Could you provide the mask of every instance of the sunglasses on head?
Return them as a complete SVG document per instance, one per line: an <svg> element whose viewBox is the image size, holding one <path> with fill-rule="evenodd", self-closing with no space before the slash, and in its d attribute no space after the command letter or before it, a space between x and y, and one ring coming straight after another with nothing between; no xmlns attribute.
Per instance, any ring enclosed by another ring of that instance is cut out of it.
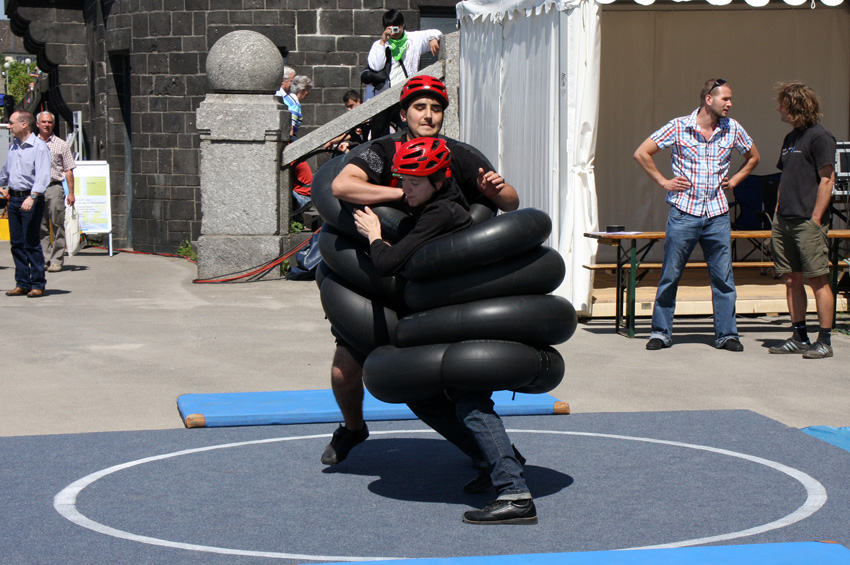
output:
<svg viewBox="0 0 850 565"><path fill-rule="evenodd" d="M714 89L724 85L727 84L727 81L723 79L716 79L712 87L710 88L709 93L711 93Z"/></svg>

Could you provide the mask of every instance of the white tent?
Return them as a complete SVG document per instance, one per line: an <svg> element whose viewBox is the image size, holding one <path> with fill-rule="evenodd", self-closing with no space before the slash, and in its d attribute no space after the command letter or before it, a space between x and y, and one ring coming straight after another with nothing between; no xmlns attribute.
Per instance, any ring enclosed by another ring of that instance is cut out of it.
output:
<svg viewBox="0 0 850 565"><path fill-rule="evenodd" d="M748 127L747 115L757 110L736 113L762 150L764 175L772 171L784 126L771 116L774 106L770 86L778 80L799 79L813 84L824 100L834 102L830 113L835 123L827 125L839 139L847 138L850 101L850 14L845 10L811 10L803 8L782 11L760 8L758 17L752 8L765 6L769 0L748 0L718 10L733 0L669 4L653 13L604 11L618 17L604 18L601 6L614 0L465 0L456 5L461 31L460 114L461 138L482 150L520 194L521 204L546 210L553 219L553 231L549 244L561 253L568 267L564 284L555 292L569 299L580 313L591 311L592 275L581 266L596 260L596 244L582 235L610 224L625 224L627 229L664 230L664 200L631 160L633 149L654 130L673 117L690 113L697 105L699 85L710 76L723 76L732 84L736 96L760 105L757 128ZM602 31L613 30L604 44L611 55L603 59ZM646 10L629 2L620 2L616 8ZM784 0L791 5L807 4L813 0ZM597 157L597 138L606 151ZM840 4L842 0L826 0L827 7ZM664 172L665 158L656 158L660 169ZM634 0L645 6L654 0ZM761 52L759 43L772 46Z"/></svg>

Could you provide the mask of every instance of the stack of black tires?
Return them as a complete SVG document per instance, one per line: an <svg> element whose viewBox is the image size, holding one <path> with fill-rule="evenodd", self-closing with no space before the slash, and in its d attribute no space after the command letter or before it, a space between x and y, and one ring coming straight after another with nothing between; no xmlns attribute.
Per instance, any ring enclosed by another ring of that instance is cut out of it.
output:
<svg viewBox="0 0 850 565"><path fill-rule="evenodd" d="M473 217L482 220L471 228L433 240L418 250L398 276L380 277L368 255L368 242L356 232L350 207L333 197L330 183L345 163L344 155L328 162L316 172L312 188L314 205L325 221L318 240L323 261L318 270L317 280L325 313L338 335L365 358L363 377L366 387L378 399L395 404L431 398L445 390L509 390L526 393L545 393L557 387L564 375L564 360L552 346L569 340L576 328L576 311L567 299L549 294L561 284L566 270L558 252L542 245L552 231L549 215L537 209L523 209L492 217L484 206L471 210ZM384 237L391 241L405 233L410 221L402 211L387 207L376 207Z"/></svg>

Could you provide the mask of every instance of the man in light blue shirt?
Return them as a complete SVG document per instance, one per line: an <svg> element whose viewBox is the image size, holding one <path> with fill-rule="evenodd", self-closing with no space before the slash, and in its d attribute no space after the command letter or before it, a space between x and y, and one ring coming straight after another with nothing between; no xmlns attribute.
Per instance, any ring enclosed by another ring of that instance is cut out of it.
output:
<svg viewBox="0 0 850 565"><path fill-rule="evenodd" d="M0 192L8 201L8 214L12 254L15 264L15 289L6 292L7 296L25 296L33 298L43 296L45 285L45 263L40 241L40 227L44 210L44 193L50 181L51 155L48 146L33 133L36 129L36 121L32 113L22 111L11 114L9 128L14 140L5 163L0 172Z"/></svg>

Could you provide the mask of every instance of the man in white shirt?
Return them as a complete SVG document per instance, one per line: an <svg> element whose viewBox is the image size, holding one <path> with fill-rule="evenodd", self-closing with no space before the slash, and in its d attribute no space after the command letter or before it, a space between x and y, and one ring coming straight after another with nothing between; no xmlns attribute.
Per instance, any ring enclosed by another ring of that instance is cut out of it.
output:
<svg viewBox="0 0 850 565"><path fill-rule="evenodd" d="M375 95L401 83L419 71L419 60L424 51L428 50L436 57L439 53L442 32L436 29L407 32L403 14L395 9L391 9L383 14L382 21L384 28L381 38L374 42L367 58L368 66L375 72L383 70L387 62L387 50L391 58L390 77L383 87L375 92ZM402 124L398 116L400 108L397 104L375 116L372 120L372 137L377 138L390 133L390 122Z"/></svg>
<svg viewBox="0 0 850 565"><path fill-rule="evenodd" d="M289 66L285 66L284 68L281 85L280 89L274 95L282 100L280 101L285 101L284 98L290 93L290 89L292 81L296 74L295 70Z"/></svg>

